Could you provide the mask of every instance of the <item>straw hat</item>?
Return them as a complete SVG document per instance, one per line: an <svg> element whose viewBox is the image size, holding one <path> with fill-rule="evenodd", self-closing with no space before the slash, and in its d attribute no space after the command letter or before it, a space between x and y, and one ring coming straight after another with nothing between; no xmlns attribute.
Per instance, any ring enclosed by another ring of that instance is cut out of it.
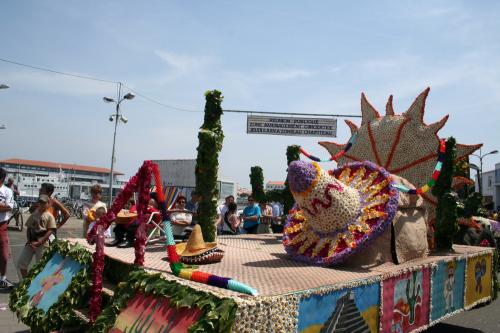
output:
<svg viewBox="0 0 500 333"><path fill-rule="evenodd" d="M138 214L134 212L130 212L127 210L122 209L117 215L116 218L115 223L118 224L128 224L134 220L137 219Z"/></svg>
<svg viewBox="0 0 500 333"><path fill-rule="evenodd" d="M296 213L291 215L285 227L283 242L288 253L293 257L298 260L324 265L331 265L342 262L350 255L358 251L379 235L391 224L398 206L398 198L399 194L389 173L382 168L368 161L349 164L333 171L323 171L317 163L310 163L302 161L294 161L288 167L288 180L290 189L299 208Z"/></svg>
<svg viewBox="0 0 500 333"><path fill-rule="evenodd" d="M176 244L176 250L179 255L184 257L188 257L197 256L209 251L217 247L217 243L207 243L204 241L202 231L200 225L196 224L193 229L188 239L187 243L182 243Z"/></svg>

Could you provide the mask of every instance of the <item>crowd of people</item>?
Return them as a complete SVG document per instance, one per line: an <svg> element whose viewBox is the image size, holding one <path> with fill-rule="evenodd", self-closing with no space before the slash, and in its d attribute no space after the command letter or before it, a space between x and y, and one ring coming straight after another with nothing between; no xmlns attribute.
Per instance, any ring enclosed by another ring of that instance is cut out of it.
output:
<svg viewBox="0 0 500 333"><path fill-rule="evenodd" d="M227 235L233 235L242 233L251 234L278 232L282 232L282 218L283 210L280 204L276 202L269 205L264 199L258 204L252 195L247 197L247 205L240 214L237 210L237 206L235 202L234 196L230 195L225 198L225 202L217 208L218 219L217 222L217 230L218 234Z"/></svg>
<svg viewBox="0 0 500 333"><path fill-rule="evenodd" d="M71 216L68 210L57 198L52 197L54 190L54 185L50 183L42 183L38 198L29 208L30 215L26 222L26 242L19 256L16 261L16 265L23 279L27 274L29 265L35 256L35 262L40 260L44 252L57 237L57 230L63 226ZM226 196L224 203L217 207L216 231L218 235L235 235L243 233L254 234L259 233L282 232L281 220L282 209L278 203L269 204L264 201L256 203L253 196L248 196L248 204L242 211L238 211L234 196ZM19 195L12 179L6 180L6 171L0 167L0 289L10 288L14 285L6 277L7 264L10 254L7 226L15 204L15 198ZM192 229L198 222L198 215L199 195L193 190L189 202L184 195L179 195L172 206L168 210L168 217L171 222L174 238L180 241L187 240ZM120 248L133 247L136 232L138 225L136 202L132 198L121 212L126 218L121 220L117 219L113 229L114 237L113 241L106 243L107 246L116 246ZM91 201L85 205L83 212L82 232L81 236L85 238L87 234L99 218L106 214L108 207L102 200L102 188L98 183L90 187ZM162 220L156 193L151 193L145 218L148 233L148 226L156 227L161 226ZM106 237L112 237L111 230L106 230Z"/></svg>
<svg viewBox="0 0 500 333"><path fill-rule="evenodd" d="M57 236L57 229L63 226L69 218L70 214L64 205L55 198L51 197L54 191L54 185L49 183L43 183L39 191L39 196L37 201L33 203L29 209L30 215L26 222L26 234L27 240L16 263L22 277L26 276L29 265L33 257L38 261L51 242L55 240ZM13 283L6 278L7 265L10 254L8 231L8 222L11 217L15 204L15 199L19 194L13 182L10 178L5 185L6 171L0 167L0 288L9 288L13 287Z"/></svg>

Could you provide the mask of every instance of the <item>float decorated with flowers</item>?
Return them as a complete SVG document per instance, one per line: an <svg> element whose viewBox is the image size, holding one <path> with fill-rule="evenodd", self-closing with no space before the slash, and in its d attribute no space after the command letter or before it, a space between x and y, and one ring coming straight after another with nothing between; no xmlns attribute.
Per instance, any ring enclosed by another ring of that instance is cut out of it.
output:
<svg viewBox="0 0 500 333"><path fill-rule="evenodd" d="M71 239L56 242L11 295L10 308L35 332L63 331L122 332L419 332L453 315L490 300L495 296L494 248L452 244L450 238L457 227L449 208L452 180L448 172L457 159L466 157L481 146L456 144L437 135L448 117L430 125L423 122L427 88L404 114L394 113L391 96L386 107L386 116L381 116L362 94L361 103L362 121L360 127L348 121L352 136L346 145L320 142L331 154L330 158L320 159L300 149L306 159L291 162L288 167L288 185L296 203L288 215L283 234L219 236L215 241L208 239L213 229L197 225L186 243L175 243L157 165L147 160L118 195L109 211L97 221L85 239ZM137 228L134 249L104 248L104 233L133 194L137 197ZM220 151L223 136L220 125L222 95L215 90L206 94L205 124L200 131L200 139L206 136L209 148ZM153 179L162 216L165 241L148 245L146 231L147 204ZM210 214L215 191L204 188L201 205ZM217 163L201 165L200 149L197 170L205 176L217 173ZM323 168L319 163L338 162L336 168Z"/></svg>

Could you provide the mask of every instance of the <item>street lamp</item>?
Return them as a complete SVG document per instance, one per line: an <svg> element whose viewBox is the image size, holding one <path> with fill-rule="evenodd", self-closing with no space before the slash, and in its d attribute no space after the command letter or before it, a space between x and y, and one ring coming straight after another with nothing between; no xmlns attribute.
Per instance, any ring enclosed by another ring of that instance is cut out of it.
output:
<svg viewBox="0 0 500 333"><path fill-rule="evenodd" d="M478 158L479 158L480 163L479 168L479 172L478 176L480 175L480 177L478 177L479 186L478 188L481 195L482 196L483 194L482 189L482 185L483 167L483 158L487 156L488 155L497 154L498 152L498 150L494 150L487 153L483 155L480 148L480 152L479 155L475 154L470 154L472 155Z"/></svg>
<svg viewBox="0 0 500 333"><path fill-rule="evenodd" d="M0 89L8 89L9 87L9 86L4 84L0 84ZM4 125L0 125L0 129L6 129L6 126Z"/></svg>
<svg viewBox="0 0 500 333"><path fill-rule="evenodd" d="M114 132L111 162L110 180L109 183L109 207L111 207L113 194L112 192L113 188L113 173L115 157L115 147L117 126L120 119L123 123L127 123L128 119L124 117L120 114L120 104L125 100L132 100L135 96L134 94L130 93L125 94L120 100L121 85L120 83L118 97L118 101L112 98L107 97L103 97L103 101L107 103L116 103L116 110L115 114L109 116L109 121L115 121Z"/></svg>

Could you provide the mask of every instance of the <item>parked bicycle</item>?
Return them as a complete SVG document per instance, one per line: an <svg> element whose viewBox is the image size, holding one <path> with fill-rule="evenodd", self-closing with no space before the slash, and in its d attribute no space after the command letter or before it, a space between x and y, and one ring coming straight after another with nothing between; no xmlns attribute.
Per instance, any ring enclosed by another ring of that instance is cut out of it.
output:
<svg viewBox="0 0 500 333"><path fill-rule="evenodd" d="M68 200L66 200L62 202L68 210L71 216L80 219L84 218L83 217L83 213L84 205L82 201L78 200L66 199Z"/></svg>
<svg viewBox="0 0 500 333"><path fill-rule="evenodd" d="M15 201L14 204L14 208L13 208L11 217L9 218L7 223L10 225L11 221L14 220L15 226L14 225L10 226L16 230L21 231L22 231L24 226L23 207L23 202L19 201Z"/></svg>

